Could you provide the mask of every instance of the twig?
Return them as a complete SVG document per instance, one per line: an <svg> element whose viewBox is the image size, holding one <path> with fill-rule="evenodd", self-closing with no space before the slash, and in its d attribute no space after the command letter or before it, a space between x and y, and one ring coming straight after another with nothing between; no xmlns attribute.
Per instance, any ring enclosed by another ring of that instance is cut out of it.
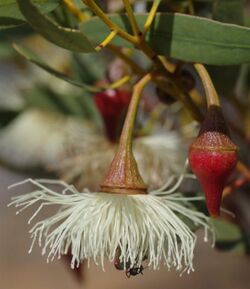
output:
<svg viewBox="0 0 250 289"><path fill-rule="evenodd" d="M145 36L147 32L150 28L152 24L158 9L159 5L161 1L162 0L154 0L154 2L153 3L147 19L144 25L143 31L142 33L144 37L145 37Z"/></svg>
<svg viewBox="0 0 250 289"><path fill-rule="evenodd" d="M195 64L194 63L194 67L198 73L202 81L204 89L205 89L207 102L207 106L210 107L211 105L220 106L220 101L217 93L210 77L205 67L201 64L197 64L199 63Z"/></svg>
<svg viewBox="0 0 250 289"><path fill-rule="evenodd" d="M130 149L132 148L132 138L134 125L137 112L140 98L142 92L146 85L151 81L153 77L153 73L148 73L143 77L134 85L133 92L128 111L123 128L120 139L120 144L125 146Z"/></svg>
<svg viewBox="0 0 250 289"><path fill-rule="evenodd" d="M108 36L94 49L97 51L99 51L108 45L117 34L119 32L116 30L112 30Z"/></svg>
<svg viewBox="0 0 250 289"><path fill-rule="evenodd" d="M152 60L155 65L165 76L171 80L173 86L167 85L168 91L171 90L171 95L172 95L184 104L184 105L191 113L194 118L198 121L202 120L202 115L192 101L188 94L186 96L178 86L178 83L173 74L169 71L167 66L165 63L153 50L145 41L143 37L135 36L136 35L131 35L112 22L109 18L96 3L92 0L81 0L108 26L112 30L116 30L119 36L133 44L145 54L148 58ZM165 91L167 90L161 83L160 87ZM157 85L161 82L157 81Z"/></svg>
<svg viewBox="0 0 250 289"><path fill-rule="evenodd" d="M110 20L109 18L95 2L96 1L90 0L82 0L82 2L88 6L111 30L113 30L117 31L117 34L123 38L131 43L136 44L137 42L136 38L128 33L122 29L117 25Z"/></svg>
<svg viewBox="0 0 250 289"><path fill-rule="evenodd" d="M123 0L124 6L127 12L133 32L136 37L139 37L141 33L137 24L132 8L129 0Z"/></svg>
<svg viewBox="0 0 250 289"><path fill-rule="evenodd" d="M81 22L82 22L88 19L89 17L86 13L82 12L74 3L72 0L63 0L63 2L67 9Z"/></svg>

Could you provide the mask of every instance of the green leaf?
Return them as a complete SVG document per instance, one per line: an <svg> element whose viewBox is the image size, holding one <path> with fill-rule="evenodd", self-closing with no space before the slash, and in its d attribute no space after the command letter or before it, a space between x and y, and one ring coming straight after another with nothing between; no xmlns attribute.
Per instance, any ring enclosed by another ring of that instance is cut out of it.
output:
<svg viewBox="0 0 250 289"><path fill-rule="evenodd" d="M243 4L243 0L214 0L213 5L213 19L223 22L236 24L240 25L244 25ZM226 71L221 67L211 67L209 70L214 80L214 83L219 93L225 96L229 97L233 97L234 95L235 88L239 74L240 66L229 66Z"/></svg>
<svg viewBox="0 0 250 289"><path fill-rule="evenodd" d="M219 21L228 23L232 23L242 25L244 24L243 17L243 0L213 0L213 19ZM209 72L213 78L215 86L219 94L229 97L233 97L234 95L235 88L239 74L240 66L231 66L227 67L226 72L223 67L213 67L215 66L209 68Z"/></svg>
<svg viewBox="0 0 250 289"><path fill-rule="evenodd" d="M73 116L91 120L92 122L96 123L97 127L101 127L101 118L93 100L93 98L87 93L82 94L77 92L74 96L66 94L59 93L55 90L48 87L42 86L37 86L30 91L26 92L24 97L25 99L26 107L35 107L47 111L54 111L59 112L65 115L73 115Z"/></svg>
<svg viewBox="0 0 250 289"><path fill-rule="evenodd" d="M107 55L102 52L95 54L73 54L72 61L72 74L73 78L81 82L86 83L90 85L93 85L98 81L104 77L108 65L110 60L107 56Z"/></svg>
<svg viewBox="0 0 250 289"><path fill-rule="evenodd" d="M0 29L10 28L25 23L25 18L22 14L18 6L17 1L13 0L0 0ZM38 5L38 6L41 10L42 13L48 13L54 10L59 6L60 0L35 0L34 3Z"/></svg>
<svg viewBox="0 0 250 289"><path fill-rule="evenodd" d="M237 225L221 219L213 219L213 224L215 229L216 237L216 243L215 245L218 250L228 251L227 250L233 251L240 254L249 254L249 243L249 234L247 233L238 226Z"/></svg>
<svg viewBox="0 0 250 289"><path fill-rule="evenodd" d="M84 89L88 91L96 92L100 90L96 88L85 83L75 80L60 72L54 69L45 63L39 57L29 50L28 49L18 45L14 44L13 46L16 51L23 56L29 61L35 64L49 73L73 85Z"/></svg>
<svg viewBox="0 0 250 289"><path fill-rule="evenodd" d="M216 249L220 250L221 251L233 251L235 253L242 255L242 254L246 254L246 250L244 242L240 241L241 240L237 240L235 241L220 241L216 242L216 246L215 244Z"/></svg>
<svg viewBox="0 0 250 289"><path fill-rule="evenodd" d="M92 45L89 41L84 34L79 31L74 29L64 28L58 25L52 20L47 16L41 13L39 9L29 0L17 0L20 10L27 20L32 27L45 38L58 46L72 51L79 52L95 52L95 51Z"/></svg>
<svg viewBox="0 0 250 289"><path fill-rule="evenodd" d="M175 13L157 13L155 20L150 30L147 34L146 39L149 45L159 54L190 62L198 62L206 64L221 65L231 65L244 63L250 61L250 28L239 26L231 24L227 24L204 18ZM96 45L102 41L107 36L110 31L99 18L94 17L89 20L80 24L80 30ZM110 19L128 32L131 32L131 30L127 16L123 15L110 15ZM148 14L137 14L136 19L141 29L142 28ZM127 42L116 36L112 43L122 46L131 47Z"/></svg>
<svg viewBox="0 0 250 289"><path fill-rule="evenodd" d="M19 20L25 20L25 19L20 11L16 0L0 0L0 17L11 18ZM61 1L59 0L34 0L34 3L40 8L42 13L48 13L52 11L57 8L57 7Z"/></svg>
<svg viewBox="0 0 250 289"><path fill-rule="evenodd" d="M213 224L215 229L216 237L216 241L232 241L241 240L242 238L241 230L235 225L226 221L225 221L218 219L213 219Z"/></svg>
<svg viewBox="0 0 250 289"><path fill-rule="evenodd" d="M65 115L72 115L78 117L84 118L85 116L84 107L81 107L79 97L70 97L69 95L65 95L52 90L50 88L43 86L38 86L27 94L25 98L27 107L34 107L39 108L44 110L55 111L59 112Z"/></svg>
<svg viewBox="0 0 250 289"><path fill-rule="evenodd" d="M57 71L51 67L46 64L32 52L25 48L17 45L14 45L15 50L31 62L35 64L49 73L73 85L84 89L85 90L82 94L77 97L73 99L68 95L62 95L55 97L55 93L48 93L48 90L39 88L35 92L35 94L32 94L26 99L29 105L39 107L43 109L54 110L59 111L63 113L69 112L74 115L90 119L94 121L99 128L101 125L101 118L97 110L91 94L87 92L94 92L99 91L99 89L76 80L70 78L66 75L62 73ZM59 101L55 102L56 98ZM66 107L64 110L62 106Z"/></svg>

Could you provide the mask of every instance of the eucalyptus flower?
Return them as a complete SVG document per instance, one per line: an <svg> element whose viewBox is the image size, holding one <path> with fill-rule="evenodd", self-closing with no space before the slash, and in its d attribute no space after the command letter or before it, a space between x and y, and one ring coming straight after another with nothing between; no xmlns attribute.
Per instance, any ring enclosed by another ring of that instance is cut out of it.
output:
<svg viewBox="0 0 250 289"><path fill-rule="evenodd" d="M28 179L10 187L14 187L28 183L35 185L36 190L30 193L15 197L10 205L15 205L18 209L17 214L29 207L37 204L39 206L28 221L29 225L42 209L47 206L55 205L60 207L56 214L37 222L30 231L32 242L29 252L31 252L36 241L42 248L42 254L47 254L48 261L71 252L72 256L71 267L78 266L84 260L93 261L104 269L105 257L111 262L115 261L117 248L120 248L119 261L123 264L127 264L131 267L140 266L146 257L148 265L157 270L162 263L169 268L174 268L182 273L193 271L193 253L196 242L196 235L186 223L185 220L192 224L194 228L201 227L205 229L204 241L207 241L208 231L212 231L209 222L209 218L202 213L193 209L192 202L198 200L198 197L186 197L177 191L179 186L185 175L181 175L176 184L168 189L169 182L159 190L152 191L148 194L139 194L131 195L100 192L91 192L86 189L82 192L77 191L74 186L69 185L62 181L40 179L36 180ZM61 192L49 188L48 184L60 186ZM124 266L124 270L129 269Z"/></svg>
<svg viewBox="0 0 250 289"><path fill-rule="evenodd" d="M139 172L132 148L132 133L140 95L142 90L151 79L152 75L147 73L135 86L133 94L123 128L118 148L104 180L101 184L99 192L91 192L87 190L80 192L73 186L60 181L40 180L35 181L30 179L15 185L20 185L27 182L33 183L37 189L30 193L15 197L11 204L21 208L18 213L35 204L39 204L37 209L30 219L29 223L36 217L42 208L46 206L56 205L60 208L55 214L36 223L30 231L32 242L30 252L37 240L42 249L43 254L47 254L48 261L65 254L71 251L72 258L71 267L78 266L84 260L92 260L103 267L105 258L117 265L117 261L124 271L134 268L140 268L144 260L154 269L158 269L163 264L180 272L191 272L193 268L193 258L196 236L187 223L191 223L193 227L202 226L205 230L205 242L207 238L207 232L209 228L209 218L202 213L197 211L191 206L190 201L194 201L198 198L185 197L176 191L183 178L183 174L173 188L167 189L170 184L170 179L161 189L150 192ZM48 184L58 184L62 186L61 193L49 188Z"/></svg>

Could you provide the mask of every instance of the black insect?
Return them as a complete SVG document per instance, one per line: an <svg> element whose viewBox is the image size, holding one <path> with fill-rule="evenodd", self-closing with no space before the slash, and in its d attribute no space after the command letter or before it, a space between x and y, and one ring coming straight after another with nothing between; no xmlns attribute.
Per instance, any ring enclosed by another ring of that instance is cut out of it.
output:
<svg viewBox="0 0 250 289"><path fill-rule="evenodd" d="M135 276L139 274L143 274L143 270L145 269L142 265L138 266L131 267L131 263L127 261L125 265L124 262L121 262L119 256L120 258L120 248L118 247L116 251L116 256L114 261L114 265L117 270L125 270L125 273L128 278L132 277L130 276ZM147 259L146 255L143 259L143 261Z"/></svg>
<svg viewBox="0 0 250 289"><path fill-rule="evenodd" d="M126 276L129 278L132 276L137 276L135 275L142 274L143 276L143 270L145 269L142 265L139 267L133 267L125 271Z"/></svg>

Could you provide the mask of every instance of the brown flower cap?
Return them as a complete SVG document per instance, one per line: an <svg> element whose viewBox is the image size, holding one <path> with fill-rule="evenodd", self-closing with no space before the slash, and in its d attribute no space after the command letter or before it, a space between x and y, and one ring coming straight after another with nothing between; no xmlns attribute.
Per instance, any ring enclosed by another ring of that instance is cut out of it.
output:
<svg viewBox="0 0 250 289"><path fill-rule="evenodd" d="M107 175L104 181L100 186L102 192L122 194L147 194L147 187L139 173L138 169L137 164L130 148L123 148L123 147L118 150L112 162Z"/></svg>

